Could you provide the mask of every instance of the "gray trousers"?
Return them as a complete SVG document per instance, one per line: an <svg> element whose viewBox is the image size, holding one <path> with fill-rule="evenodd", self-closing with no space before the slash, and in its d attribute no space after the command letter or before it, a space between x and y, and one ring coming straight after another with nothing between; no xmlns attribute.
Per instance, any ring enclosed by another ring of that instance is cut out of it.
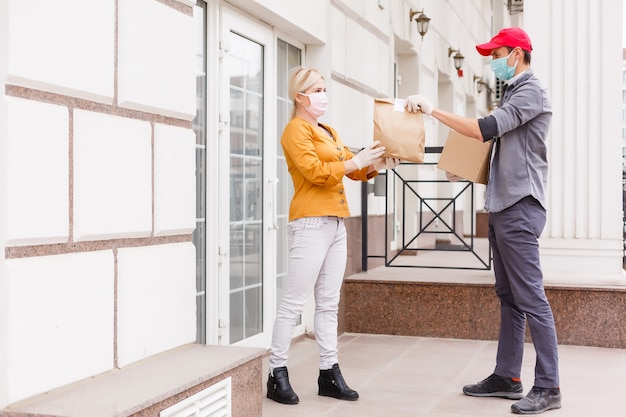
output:
<svg viewBox="0 0 626 417"><path fill-rule="evenodd" d="M543 388L559 388L557 336L552 311L545 294L540 263L538 239L546 223L546 211L533 197L525 197L514 205L500 212L489 213L489 239L492 246L495 277L495 291L501 303L501 320L496 362L495 374L512 378L520 378L527 320L536 353L535 376L534 385Z"/></svg>

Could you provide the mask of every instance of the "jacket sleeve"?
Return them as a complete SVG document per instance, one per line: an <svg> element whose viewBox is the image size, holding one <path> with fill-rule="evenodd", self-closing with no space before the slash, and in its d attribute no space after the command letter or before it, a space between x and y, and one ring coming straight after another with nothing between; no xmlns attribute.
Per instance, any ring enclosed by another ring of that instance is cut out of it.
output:
<svg viewBox="0 0 626 417"><path fill-rule="evenodd" d="M542 93L541 89L533 83L526 83L518 88L510 98L492 113L497 122L498 138L533 119L538 115L544 111Z"/></svg>
<svg viewBox="0 0 626 417"><path fill-rule="evenodd" d="M360 170L353 171L352 173L346 175L349 179L360 181L366 181L377 176L379 171L374 171L368 174L369 167L365 167ZM351 159L356 155L351 151L346 147L344 146L346 152L347 160Z"/></svg>

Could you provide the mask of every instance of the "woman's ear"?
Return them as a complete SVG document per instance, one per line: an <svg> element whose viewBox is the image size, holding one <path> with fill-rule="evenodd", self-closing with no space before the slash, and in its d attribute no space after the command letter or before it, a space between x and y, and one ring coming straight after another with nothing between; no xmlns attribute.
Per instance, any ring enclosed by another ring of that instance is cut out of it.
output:
<svg viewBox="0 0 626 417"><path fill-rule="evenodd" d="M296 93L295 97L295 101L305 107L306 107L311 104L310 103L310 101L308 105L305 100L310 100L307 96L300 93Z"/></svg>

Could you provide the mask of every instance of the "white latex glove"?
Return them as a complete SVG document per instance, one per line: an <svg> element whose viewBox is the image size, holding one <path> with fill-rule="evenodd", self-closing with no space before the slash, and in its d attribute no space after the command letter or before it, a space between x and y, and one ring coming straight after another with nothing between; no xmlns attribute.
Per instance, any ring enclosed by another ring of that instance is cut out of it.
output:
<svg viewBox="0 0 626 417"><path fill-rule="evenodd" d="M372 165L372 163L384 153L385 147L376 147L381 143L378 141L374 141L369 145L362 150L356 155L351 159L355 164L359 170L367 166Z"/></svg>
<svg viewBox="0 0 626 417"><path fill-rule="evenodd" d="M446 171L445 173L448 180L448 181L452 182L456 182L464 179L460 177L450 173Z"/></svg>
<svg viewBox="0 0 626 417"><path fill-rule="evenodd" d="M400 158L395 158L391 157L385 158L381 157L374 161L374 167L376 171L384 169L390 170L395 168L400 164L401 160Z"/></svg>
<svg viewBox="0 0 626 417"><path fill-rule="evenodd" d="M433 104L429 102L426 98L420 95L412 95L407 97L405 105L406 105L408 111L412 112L416 112L420 109L424 114L431 115L434 108Z"/></svg>

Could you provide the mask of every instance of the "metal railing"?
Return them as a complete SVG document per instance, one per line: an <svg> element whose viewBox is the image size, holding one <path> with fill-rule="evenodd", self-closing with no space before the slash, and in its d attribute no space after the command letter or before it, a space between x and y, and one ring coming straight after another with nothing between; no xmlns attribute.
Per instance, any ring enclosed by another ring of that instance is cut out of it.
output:
<svg viewBox="0 0 626 417"><path fill-rule="evenodd" d="M368 242L368 209L367 204L370 184L364 182L362 190L362 270L367 271L369 258L383 258L386 267L406 267L423 268L491 270L491 247L487 242L487 254L481 254L477 251L475 231L476 212L474 207L475 187L474 183L464 180L457 182L463 185L450 196L441 197L439 189L436 196L429 196L419 191L419 184L428 183L449 183L449 180L422 180L401 175L398 169L388 170L386 175L393 175L394 179L400 181L401 199L401 223L402 239L396 239L397 250L392 253L389 249L390 236L389 223L389 193L387 188L389 182L386 177L384 183L385 207L385 248L384 255L374 255L369 253ZM468 254L476 266L452 264L442 265L414 262L400 262L405 255L415 255L419 252L462 252ZM465 235L457 222L457 208L459 199L468 194L470 201L470 235ZM416 233L407 231L407 216L414 213L408 208L407 201L408 197L416 199L418 203ZM434 235L434 245L423 247L419 246L419 239L426 237L427 241L430 235ZM426 147L425 154L440 154L443 147ZM437 235L448 235L450 244L437 242ZM403 162L401 166L412 165L427 166L436 164L436 162L425 162L421 164Z"/></svg>

